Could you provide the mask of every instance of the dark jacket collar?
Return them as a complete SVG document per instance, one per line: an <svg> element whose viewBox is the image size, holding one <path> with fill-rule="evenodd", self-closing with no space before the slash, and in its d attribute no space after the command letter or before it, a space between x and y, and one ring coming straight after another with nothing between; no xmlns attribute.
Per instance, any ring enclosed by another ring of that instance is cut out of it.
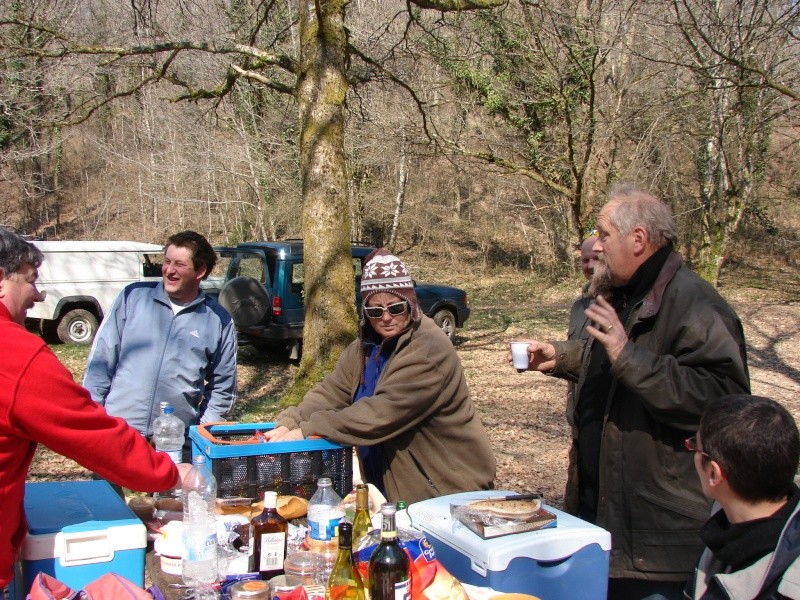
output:
<svg viewBox="0 0 800 600"><path fill-rule="evenodd" d="M682 257L676 252L672 252L667 258L654 284L650 290L645 296L642 303L642 307L638 314L640 319L646 319L655 316L660 310L665 289L669 283L683 264Z"/></svg>

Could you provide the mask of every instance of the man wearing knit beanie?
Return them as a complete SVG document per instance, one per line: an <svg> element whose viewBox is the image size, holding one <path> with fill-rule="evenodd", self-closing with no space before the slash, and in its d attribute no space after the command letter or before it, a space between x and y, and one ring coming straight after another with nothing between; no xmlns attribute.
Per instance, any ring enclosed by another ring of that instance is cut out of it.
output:
<svg viewBox="0 0 800 600"><path fill-rule="evenodd" d="M496 467L488 437L472 402L460 360L449 338L430 318L422 314L409 271L401 259L379 248L367 257L361 279L362 308L358 338L342 354L333 372L307 394L298 406L287 408L277 416L275 429L266 435L272 441L287 441L317 435L341 444L357 446L364 482L373 484L391 501L405 500L411 502L453 493L492 488Z"/></svg>

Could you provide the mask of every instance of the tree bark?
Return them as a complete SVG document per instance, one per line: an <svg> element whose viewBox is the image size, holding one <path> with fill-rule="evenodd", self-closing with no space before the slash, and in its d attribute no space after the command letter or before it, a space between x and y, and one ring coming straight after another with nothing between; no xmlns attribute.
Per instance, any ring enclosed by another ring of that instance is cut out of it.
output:
<svg viewBox="0 0 800 600"><path fill-rule="evenodd" d="M300 120L300 167L304 202L303 221L305 278L304 283L305 314L303 355L297 375L289 392L284 398L284 403L295 403L302 399L304 393L333 368L342 350L357 336L357 322L353 299L354 275L350 253L347 184L344 144L344 108L348 85L345 74L346 38L344 23L347 0L329 0L323 3L306 0L300 3L301 60L297 91Z"/></svg>

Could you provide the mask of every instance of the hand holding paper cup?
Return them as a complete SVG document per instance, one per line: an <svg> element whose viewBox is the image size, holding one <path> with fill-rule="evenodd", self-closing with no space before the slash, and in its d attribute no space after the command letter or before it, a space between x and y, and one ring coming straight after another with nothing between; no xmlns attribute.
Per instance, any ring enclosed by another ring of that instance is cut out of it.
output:
<svg viewBox="0 0 800 600"><path fill-rule="evenodd" d="M529 367L529 359L528 352L529 342L523 341L512 341L510 344L512 356L512 366L519 372L526 371Z"/></svg>

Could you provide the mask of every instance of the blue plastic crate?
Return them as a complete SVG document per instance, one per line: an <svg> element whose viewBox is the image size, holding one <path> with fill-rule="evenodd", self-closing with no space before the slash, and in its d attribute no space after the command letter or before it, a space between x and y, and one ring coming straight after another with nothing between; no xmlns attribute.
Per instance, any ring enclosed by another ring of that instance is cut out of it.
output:
<svg viewBox="0 0 800 600"><path fill-rule="evenodd" d="M206 469L216 478L219 498L245 497L259 500L265 491L275 491L281 495L293 495L308 499L316 492L317 480L321 477L330 477L333 487L340 496L345 496L352 491L352 446L344 446L322 439L309 439L287 442L257 442L244 443L258 433L271 430L275 427L275 423L248 423L244 424L222 424L205 427L213 439L204 436L197 426L191 426L189 436L192 441L192 456L203 454L206 458ZM233 444L223 442L239 442Z"/></svg>

